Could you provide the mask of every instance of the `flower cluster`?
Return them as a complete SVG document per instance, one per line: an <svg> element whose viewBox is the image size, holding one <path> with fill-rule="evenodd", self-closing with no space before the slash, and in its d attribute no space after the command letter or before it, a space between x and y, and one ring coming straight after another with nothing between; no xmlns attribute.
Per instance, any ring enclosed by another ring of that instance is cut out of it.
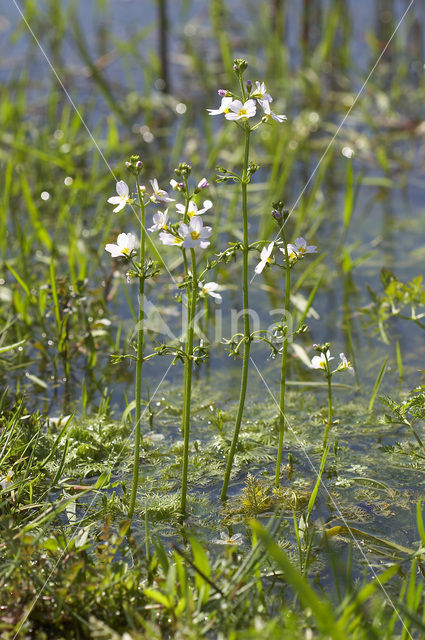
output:
<svg viewBox="0 0 425 640"><path fill-rule="evenodd" d="M203 207L199 208L195 201L191 199L186 206L182 204L176 204L176 212L187 218L188 224L182 221L177 227L169 226L168 208L163 211L158 210L153 216L153 225L147 229L151 232L160 231L160 240L165 245L176 245L185 248L194 248L198 247L205 249L210 243L208 239L212 231L211 227L205 226L199 217L213 206L210 200L204 201ZM128 259L132 257L135 246L135 238L132 233L127 234L123 233L118 236L116 244L109 244L104 248L114 257L123 257ZM108 203L115 205L114 212L119 212L128 204L132 205L136 203L135 199L131 197L128 185L123 181L118 181L116 187L117 195L107 199ZM152 192L145 205L152 203L159 204L169 204L176 201L165 190L160 188L157 179L152 179L150 183ZM198 184L195 190L196 194L210 185L204 177ZM170 184L174 190L184 190L184 184L172 180ZM147 191L145 186L140 186L140 192L143 198Z"/></svg>
<svg viewBox="0 0 425 640"><path fill-rule="evenodd" d="M210 185L204 177L198 184L194 193L189 196L187 193L187 177L184 182L178 184L175 180L169 181L174 190L184 192L187 196L185 204L177 203L175 206L176 213L183 216L183 221L175 224L170 224L169 219L168 208L164 211L158 211L153 217L153 224L148 230L151 232L160 231L159 238L164 245L173 246L178 246L184 249L194 249L198 248L205 249L210 245L210 238L212 231L211 226L204 226L201 216L206 212L211 209L213 205L210 200L205 200L200 208L193 198L196 193Z"/></svg>
<svg viewBox="0 0 425 640"><path fill-rule="evenodd" d="M136 237L130 233L122 233L118 235L116 244L107 244L104 249L110 253L112 257L123 257L129 260L135 255ZM126 205L138 206L135 198L131 197L129 187L125 181L117 181L116 188L117 195L109 197L107 202L111 204L116 205L112 212L117 213L124 209ZM174 201L165 190L160 189L157 179L150 180L152 192L147 203L169 203ZM167 218L167 213L158 212L154 217L154 227L149 230L157 230L166 226ZM135 156L125 165L133 174L138 175L142 168L142 164L140 160L136 160L137 156ZM143 198L147 191L145 186L139 186L140 194Z"/></svg>
<svg viewBox="0 0 425 640"><path fill-rule="evenodd" d="M163 245L180 247L182 249L205 249L210 245L211 227L203 224L202 216L214 206L210 200L204 200L201 207L195 199L201 191L210 186L205 176L198 183L191 194L188 189L188 178L192 167L186 163L180 163L176 171L181 181L171 180L170 185L173 191L182 193L185 198L185 203L175 203L175 212L184 218L181 222L171 223L169 213L171 204L177 201L165 190L160 187L157 179L150 180L150 191L137 182L139 193L137 199L141 198L141 205L137 204L136 198L131 196L129 186L123 181L117 182L116 189L117 195L108 198L108 203L115 205L114 212L119 212L127 205L146 207L150 204L161 204L166 205L165 209L156 211L153 215L151 226L146 229L151 233L159 232L159 238ZM132 263L135 257L136 237L131 233L120 233L115 244L107 244L104 249L115 258L121 257ZM218 292L219 286L216 282L208 282L204 284L199 282L199 295L204 298L207 294L220 302L222 298ZM135 155L125 166L137 177L142 169L142 164Z"/></svg>
<svg viewBox="0 0 425 640"><path fill-rule="evenodd" d="M246 87L246 96L238 96L227 90L221 89L217 92L222 99L219 109L206 109L211 116L223 114L226 119L235 121L242 120L246 121L256 115L258 104L262 110L262 120L265 122L271 119L275 120L280 123L284 122L288 118L284 115L274 113L270 106L273 100L272 96L268 93L264 82L255 81L255 86L248 81Z"/></svg>
<svg viewBox="0 0 425 640"><path fill-rule="evenodd" d="M340 362L336 368L332 372L330 368L330 362L335 359L330 354L329 343L325 343L324 345L313 345L314 349L321 355L314 355L309 366L314 369L321 369L330 375L332 375L339 371L347 370L354 375L354 369L351 364L347 359L344 353L340 353Z"/></svg>
<svg viewBox="0 0 425 640"><path fill-rule="evenodd" d="M291 266L308 254L317 252L317 247L313 245L308 245L305 239L301 237L297 237L293 244L287 244L288 255L289 261ZM263 248L260 254L260 261L255 268L255 274L261 274L265 267L273 262L273 250L276 244L286 260L286 254L285 247L278 246L278 242L271 242L268 246ZM284 267L286 265L279 265Z"/></svg>

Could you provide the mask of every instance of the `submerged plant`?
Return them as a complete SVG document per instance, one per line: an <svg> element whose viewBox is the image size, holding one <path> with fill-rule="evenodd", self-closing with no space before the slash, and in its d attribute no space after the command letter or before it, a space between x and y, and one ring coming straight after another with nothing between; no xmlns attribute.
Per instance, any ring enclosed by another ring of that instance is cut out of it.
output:
<svg viewBox="0 0 425 640"><path fill-rule="evenodd" d="M210 115L223 115L228 120L234 121L244 134L244 149L242 175L240 176L233 172L220 167L221 174L218 179L219 182L230 180L241 184L243 238L241 246L243 271L242 276L243 311L243 357L239 401L232 440L228 455L221 495L222 500L227 499L227 491L241 425L246 395L251 342L253 338L251 334L248 310L249 306L248 285L248 255L249 251L247 187L253 174L259 167L249 162L250 150L250 134L263 124L267 123L271 116L283 123L287 116L272 116L270 105L273 99L267 92L265 84L257 81L254 87L251 81L243 82L243 75L249 65L242 59L235 59L233 68L239 83L240 91L239 95L227 90L222 89L218 92L222 99L220 108L208 110ZM253 125L248 121L257 114L257 104L261 107L263 115L260 121Z"/></svg>

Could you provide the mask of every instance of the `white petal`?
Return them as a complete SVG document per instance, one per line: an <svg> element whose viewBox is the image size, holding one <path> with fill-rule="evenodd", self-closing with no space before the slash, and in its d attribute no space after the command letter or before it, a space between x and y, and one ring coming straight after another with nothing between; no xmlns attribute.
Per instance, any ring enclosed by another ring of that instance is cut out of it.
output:
<svg viewBox="0 0 425 640"><path fill-rule="evenodd" d="M195 233L200 233L203 227L203 223L201 218L199 216L195 216L191 219L190 224L190 228L191 230L197 232Z"/></svg>
<svg viewBox="0 0 425 640"><path fill-rule="evenodd" d="M208 291L208 292L215 291L219 288L219 284L215 282L209 282L205 284L204 289Z"/></svg>
<svg viewBox="0 0 425 640"><path fill-rule="evenodd" d="M263 270L265 266L266 262L262 260L256 265L255 269L255 273L258 274L262 273Z"/></svg>
<svg viewBox="0 0 425 640"><path fill-rule="evenodd" d="M229 105L229 107L233 112L237 113L242 109L244 105L243 104L241 101L236 99L237 100L232 100Z"/></svg>
<svg viewBox="0 0 425 640"><path fill-rule="evenodd" d="M109 198L108 198L107 202L111 204L117 204L121 203L122 199L122 197L120 196L113 196Z"/></svg>
<svg viewBox="0 0 425 640"><path fill-rule="evenodd" d="M204 227L200 230L199 235L200 239L202 239L202 240L207 238L211 235L212 231L212 228L210 227Z"/></svg>
<svg viewBox="0 0 425 640"><path fill-rule="evenodd" d="M105 250L110 253L112 257L118 257L122 255L120 247L114 244L108 244L105 246Z"/></svg>
<svg viewBox="0 0 425 640"><path fill-rule="evenodd" d="M121 198L120 197L120 202L117 206L117 207L113 209L113 212L116 213L120 211L125 208L126 204L125 200Z"/></svg>
<svg viewBox="0 0 425 640"><path fill-rule="evenodd" d="M188 225L184 223L180 223L179 228L179 235L183 237L185 237L189 235L189 229Z"/></svg>
<svg viewBox="0 0 425 640"><path fill-rule="evenodd" d="M119 196L124 197L128 197L129 193L129 188L127 184L123 181L119 181L116 186L116 190Z"/></svg>
<svg viewBox="0 0 425 640"><path fill-rule="evenodd" d="M267 257L271 257L270 256L273 250L274 246L274 241L268 245L268 246L266 250L267 252Z"/></svg>

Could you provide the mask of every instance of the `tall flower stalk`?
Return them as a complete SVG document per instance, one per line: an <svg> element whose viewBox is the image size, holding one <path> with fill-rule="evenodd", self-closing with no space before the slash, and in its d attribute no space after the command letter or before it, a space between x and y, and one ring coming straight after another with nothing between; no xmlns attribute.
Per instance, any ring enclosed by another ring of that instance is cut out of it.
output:
<svg viewBox="0 0 425 640"><path fill-rule="evenodd" d="M138 305L137 344L136 371L135 394L136 407L135 412L135 430L134 451L133 476L129 510L129 518L132 518L134 512L139 476L139 468L141 433L141 422L142 414L141 407L142 385L142 373L144 350L144 298L145 278L142 269L138 278L139 282ZM138 173L136 173L137 192L140 208L140 246L139 259L141 267L145 264L145 251L146 239L145 216L145 205L143 201L142 192Z"/></svg>
<svg viewBox="0 0 425 640"><path fill-rule="evenodd" d="M186 511L188 468L189 453L190 431L191 401L191 393L193 362L193 348L194 326L194 320L196 312L196 304L198 283L197 278L196 258L194 248L190 249L192 269L192 274L191 281L187 288L188 304L187 324L185 353L184 376L184 401L182 419L182 430L184 443L183 450L182 481L180 507L183 515Z"/></svg>
<svg viewBox="0 0 425 640"><path fill-rule="evenodd" d="M285 282L284 305L284 318L285 326L282 347L281 373L280 380L279 420L279 430L278 449L276 465L275 480L275 485L277 489L280 484L280 473L284 435L285 431L285 403L286 381L288 342L288 325L290 301L290 281L291 267L287 241L284 226L285 220L282 220L282 225L280 231L281 239L283 243L285 262Z"/></svg>
<svg viewBox="0 0 425 640"><path fill-rule="evenodd" d="M182 418L183 449L182 480L180 508L182 514L186 514L187 490L189 454L190 432L191 402L193 358L194 322L196 311L197 287L198 289L197 274L196 257L194 249L190 247L191 265L191 274L190 274L186 251L186 249L182 248L185 268L185 275L187 283L187 318L185 351L184 370L184 394ZM189 165L181 164L178 169L179 173L183 179L185 196L186 200L183 221L186 225L189 221L189 209L191 200L188 188L188 177L190 170Z"/></svg>
<svg viewBox="0 0 425 640"><path fill-rule="evenodd" d="M314 349L320 354L313 357L311 361L311 368L318 369L322 369L325 373L327 377L328 395L328 416L322 445L324 452L327 445L329 432L332 425L333 419L332 388L331 380L333 375L340 371L347 370L354 376L354 370L344 353L340 353L340 361L337 367L332 372L330 363L334 358L330 355L329 342L321 345L313 345Z"/></svg>
<svg viewBox="0 0 425 640"><path fill-rule="evenodd" d="M226 499L230 477L243 416L247 388L251 341L253 337L250 330L248 284L248 257L249 251L247 187L253 174L258 167L249 163L250 141L251 132L271 120L282 122L286 120L286 116L275 114L269 107L274 98L268 93L264 83L256 80L255 87L250 80L244 83L243 74L247 68L247 61L240 59L235 59L233 68L239 81L240 91L240 96L222 88L218 92L222 99L219 109L209 109L209 115L223 115L228 120L234 121L244 132L244 150L242 176L226 169L218 168L224 173L218 178L219 182L230 180L241 184L243 239L241 248L242 256L243 329L243 346L241 378L239 400L232 440L228 455L221 495L222 500ZM261 107L262 113L261 119L256 125L251 126L248 120L256 115L257 105Z"/></svg>
<svg viewBox="0 0 425 640"><path fill-rule="evenodd" d="M285 404L288 345L290 335L290 300L291 268L306 255L317 251L317 246L308 245L304 238L298 237L293 244L288 243L284 227L289 215L288 211L283 209L283 202L279 201L273 204L272 216L277 220L280 226L279 232L280 240L271 242L261 250L260 260L255 269L256 274L262 273L264 269L274 264L284 269L285 273L284 296L284 318L276 326L275 337L282 336L280 388L279 415L279 428L278 447L275 476L275 485L278 489L280 482L280 473L285 427ZM277 263L273 255L276 244L284 257L284 265Z"/></svg>
<svg viewBox="0 0 425 640"><path fill-rule="evenodd" d="M191 170L191 166L183 162L175 170L181 181L171 180L170 184L174 190L181 193L184 197L185 204L176 204L176 212L184 217L182 222L173 224L168 220L168 209L164 212L157 212L154 217L153 225L148 231L161 231L159 238L164 245L179 247L182 252L185 276L184 283L186 290L187 319L184 351L171 347L169 352L173 352L184 361L184 393L182 413L183 454L182 463L182 480L180 506L182 515L186 514L189 459L192 377L193 363L201 360L205 354L203 348L194 346L194 326L196 311L196 303L199 295L210 295L221 300L221 296L216 291L218 284L211 282L203 284L198 276L196 249L206 249L210 243L209 238L212 231L211 227L203 225L202 215L212 207L211 201L206 200L200 209L193 198L202 190L210 186L204 177L191 194L189 187L188 180ZM208 266L202 273L207 272Z"/></svg>
<svg viewBox="0 0 425 640"><path fill-rule="evenodd" d="M123 356L135 358L136 364L135 401L135 431L132 485L129 508L129 519L133 517L135 507L139 477L140 451L142 436L141 430L142 412L142 373L144 357L144 304L145 280L157 274L157 264L150 260L146 260L146 242L145 213L146 205L150 202L166 202L173 201L166 192L160 190L156 181L152 181L153 194L145 203L144 198L147 189L140 184L140 175L143 165L138 156L133 156L125 164L130 173L135 177L137 194L136 199L131 196L128 185L123 181L119 181L116 186L117 195L109 198L108 203L115 205L114 212L118 213L128 205L136 206L140 208L139 228L140 236L139 255L137 260L136 240L132 233L128 234L123 233L118 236L116 244L109 244L104 248L115 258L124 258L130 265L127 275L128 280L136 278L138 282L138 320L136 328L137 338L136 356Z"/></svg>
<svg viewBox="0 0 425 640"><path fill-rule="evenodd" d="M249 314L248 311L249 307L248 284L248 255L249 249L248 226L247 186L250 177L248 172L249 162L250 132L250 126L246 122L244 132L245 140L243 168L241 184L242 200L243 233L242 252L242 275L243 309L244 313L243 318L244 334L243 355L239 401L231 445L228 456L223 484L221 494L221 499L226 501L228 487L243 415L247 386L251 340ZM244 99L245 99L245 90L240 76Z"/></svg>

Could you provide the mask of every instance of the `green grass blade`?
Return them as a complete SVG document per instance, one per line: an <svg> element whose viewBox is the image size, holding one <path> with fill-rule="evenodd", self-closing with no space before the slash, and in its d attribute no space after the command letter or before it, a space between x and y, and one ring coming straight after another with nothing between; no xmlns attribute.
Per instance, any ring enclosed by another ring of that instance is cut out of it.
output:
<svg viewBox="0 0 425 640"><path fill-rule="evenodd" d="M368 407L369 412L372 412L375 400L384 376L386 369L388 360L388 356L386 356L381 367L375 382L370 401Z"/></svg>

